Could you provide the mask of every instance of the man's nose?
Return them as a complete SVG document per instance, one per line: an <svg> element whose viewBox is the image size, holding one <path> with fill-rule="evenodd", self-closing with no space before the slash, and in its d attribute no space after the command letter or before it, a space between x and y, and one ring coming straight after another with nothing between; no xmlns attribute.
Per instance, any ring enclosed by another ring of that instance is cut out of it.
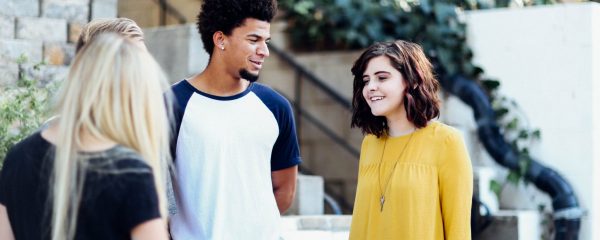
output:
<svg viewBox="0 0 600 240"><path fill-rule="evenodd" d="M257 50L257 54L262 56L267 57L270 55L268 47L268 45L267 43L263 43L262 45L261 43L261 47L260 45Z"/></svg>

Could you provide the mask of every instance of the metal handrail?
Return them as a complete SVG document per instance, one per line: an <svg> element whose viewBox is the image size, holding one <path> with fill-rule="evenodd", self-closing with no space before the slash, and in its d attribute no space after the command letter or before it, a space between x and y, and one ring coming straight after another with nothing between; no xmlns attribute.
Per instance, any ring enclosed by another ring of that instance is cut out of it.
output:
<svg viewBox="0 0 600 240"><path fill-rule="evenodd" d="M301 65L296 61L288 54L277 46L273 44L269 44L269 50L277 55L288 64L294 68L300 75L305 76L307 80L316 85L319 89L323 91L333 99L337 103L349 110L353 109L350 101L333 89L326 84L320 79L311 72Z"/></svg>
<svg viewBox="0 0 600 240"><path fill-rule="evenodd" d="M296 113L297 130L300 134L301 120L306 120L313 125L333 141L357 159L360 157L360 151L343 138L337 134L312 114L302 107L301 98L302 80L305 79L329 96L336 103L345 109L351 112L352 106L350 101L327 85L320 79L297 62L294 58L278 47L269 43L269 49L281 59L295 70L296 74L295 95L292 102ZM346 209L351 209L352 207L343 196L335 194L329 186L325 184L325 202L330 205L335 214L341 214L340 206ZM311 171L301 166L300 171L309 175L314 175ZM288 99L292 99L281 92L279 93Z"/></svg>
<svg viewBox="0 0 600 240"><path fill-rule="evenodd" d="M160 25L162 26L166 25L166 18L167 12L177 20L179 24L183 24L187 22L187 21L186 17L182 14L166 0L155 0L160 6L161 11L160 12Z"/></svg>
<svg viewBox="0 0 600 240"><path fill-rule="evenodd" d="M296 96L295 101L292 102L296 110L297 115L305 118L335 142L351 154L357 158L360 156L360 151L347 142L345 139L339 136L332 130L307 111L301 106L300 99L301 94L299 90L301 87L301 81L302 77L306 77L307 80L315 85L320 90L324 92L334 100L338 104L351 112L352 106L351 102L330 87L322 80L309 71L295 60L288 54L277 46L270 44L269 49L288 64L295 70L297 75L296 90ZM286 96L282 93L287 99L292 99ZM300 121L299 117L296 121Z"/></svg>
<svg viewBox="0 0 600 240"><path fill-rule="evenodd" d="M320 130L342 147L355 157L358 158L360 157L360 152L359 150L355 148L342 138L335 134L331 129L326 126L320 121L315 117L304 109L300 108L302 118L303 117L304 117L312 123Z"/></svg>

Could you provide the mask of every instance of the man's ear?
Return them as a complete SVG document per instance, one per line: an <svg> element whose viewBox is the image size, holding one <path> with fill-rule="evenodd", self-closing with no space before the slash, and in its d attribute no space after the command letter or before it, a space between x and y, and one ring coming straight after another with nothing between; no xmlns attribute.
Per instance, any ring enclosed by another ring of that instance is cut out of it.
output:
<svg viewBox="0 0 600 240"><path fill-rule="evenodd" d="M216 31L213 35L213 42L216 48L223 50L225 50L225 46L226 38L225 34L221 31Z"/></svg>

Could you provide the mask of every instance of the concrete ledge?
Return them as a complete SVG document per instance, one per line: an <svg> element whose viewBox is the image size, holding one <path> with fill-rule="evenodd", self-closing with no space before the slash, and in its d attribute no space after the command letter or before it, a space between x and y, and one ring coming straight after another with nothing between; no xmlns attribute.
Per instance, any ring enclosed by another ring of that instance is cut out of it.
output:
<svg viewBox="0 0 600 240"><path fill-rule="evenodd" d="M348 239L351 220L351 215L314 215L312 216L286 216L282 218L282 238L287 240L294 239L303 240L307 239L324 240L335 240Z"/></svg>

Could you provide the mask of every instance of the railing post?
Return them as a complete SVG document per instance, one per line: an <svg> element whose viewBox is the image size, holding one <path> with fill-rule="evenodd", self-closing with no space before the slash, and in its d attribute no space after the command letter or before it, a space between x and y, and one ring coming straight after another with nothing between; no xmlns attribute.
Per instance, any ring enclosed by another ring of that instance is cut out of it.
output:
<svg viewBox="0 0 600 240"><path fill-rule="evenodd" d="M295 74L296 72L295 79L294 99L295 105L294 103L295 109L295 115L297 137L300 142L302 132L301 129L301 123L302 95L302 75L300 71L296 69Z"/></svg>
<svg viewBox="0 0 600 240"><path fill-rule="evenodd" d="M166 24L167 4L166 0L159 0L160 8L160 23L158 23L162 26L165 26Z"/></svg>

